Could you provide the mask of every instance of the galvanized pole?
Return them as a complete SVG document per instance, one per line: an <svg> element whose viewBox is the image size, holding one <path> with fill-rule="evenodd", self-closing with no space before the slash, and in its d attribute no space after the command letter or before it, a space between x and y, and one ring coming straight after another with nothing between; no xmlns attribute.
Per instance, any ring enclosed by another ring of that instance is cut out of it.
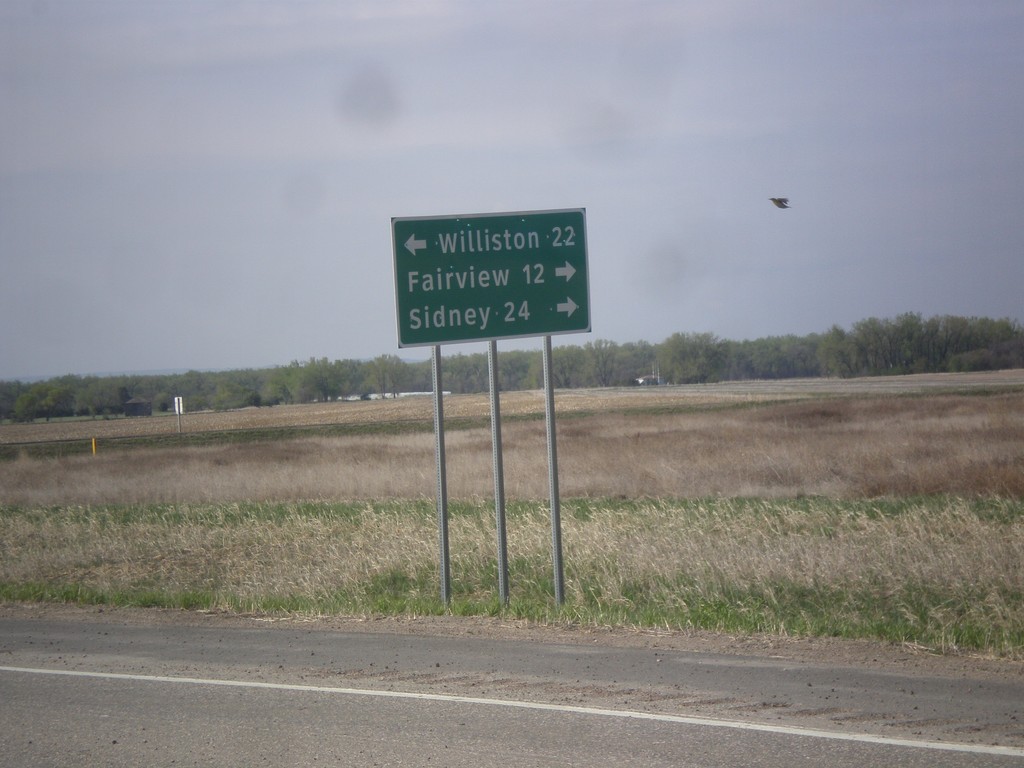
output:
<svg viewBox="0 0 1024 768"><path fill-rule="evenodd" d="M547 428L547 441L551 520L552 552L554 575L554 584L556 601L558 605L564 604L565 598L562 550L556 438L552 365L551 336L547 335L543 341L543 372L545 392L545 412Z"/></svg>
<svg viewBox="0 0 1024 768"><path fill-rule="evenodd" d="M450 602L451 592L451 581L448 524L448 508L443 408L443 394L441 364L441 345L434 345L432 357L432 379L434 399L434 424L437 486L437 506L440 554L439 562L441 599L446 605Z"/></svg>
<svg viewBox="0 0 1024 768"><path fill-rule="evenodd" d="M495 491L495 510L497 534L499 593L502 604L506 606L509 602L509 588L505 504L500 420L499 389L497 361L497 343L493 339L489 342L488 353L488 366L490 394L494 487Z"/></svg>

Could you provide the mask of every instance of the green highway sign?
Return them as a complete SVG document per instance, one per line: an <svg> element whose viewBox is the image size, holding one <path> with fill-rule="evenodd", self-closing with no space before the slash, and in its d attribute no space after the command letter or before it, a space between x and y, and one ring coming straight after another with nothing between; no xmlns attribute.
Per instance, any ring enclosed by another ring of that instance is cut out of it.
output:
<svg viewBox="0 0 1024 768"><path fill-rule="evenodd" d="M590 331L589 286L584 208L511 213L498 213L392 219L399 346L404 347Z"/></svg>

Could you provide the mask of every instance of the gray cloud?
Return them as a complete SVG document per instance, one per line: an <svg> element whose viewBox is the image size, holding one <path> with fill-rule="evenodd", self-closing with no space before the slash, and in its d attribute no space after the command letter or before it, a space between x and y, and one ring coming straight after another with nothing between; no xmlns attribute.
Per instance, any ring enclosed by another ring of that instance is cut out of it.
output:
<svg viewBox="0 0 1024 768"><path fill-rule="evenodd" d="M363 64L346 77L338 96L338 107L341 117L347 124L366 129L385 129L399 119L401 110L398 88L393 77L384 66L377 64Z"/></svg>
<svg viewBox="0 0 1024 768"><path fill-rule="evenodd" d="M1024 104L1012 73L1024 70L1024 21L1015 3L765 3L673 0L487 3L470 1L145 3L12 0L0 6L0 361L0 378L90 371L239 367L317 357L371 357L396 350L390 222L392 216L585 206L588 210L594 338L658 342L676 331L708 331L735 338L819 331L863 318L911 312L1021 317L1024 232L1018 224L1024 191ZM779 212L767 200L789 195L794 208Z"/></svg>

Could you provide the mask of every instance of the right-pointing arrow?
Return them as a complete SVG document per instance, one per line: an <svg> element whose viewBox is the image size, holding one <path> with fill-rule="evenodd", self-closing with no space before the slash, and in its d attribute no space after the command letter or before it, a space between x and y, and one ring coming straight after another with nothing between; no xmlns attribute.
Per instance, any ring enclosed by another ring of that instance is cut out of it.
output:
<svg viewBox="0 0 1024 768"><path fill-rule="evenodd" d="M569 318L579 306L570 298L567 298L566 302L558 303L556 306L556 311L561 312L565 312Z"/></svg>
<svg viewBox="0 0 1024 768"><path fill-rule="evenodd" d="M555 276L564 277L568 283L576 272L576 270L567 260L564 267L555 267Z"/></svg>

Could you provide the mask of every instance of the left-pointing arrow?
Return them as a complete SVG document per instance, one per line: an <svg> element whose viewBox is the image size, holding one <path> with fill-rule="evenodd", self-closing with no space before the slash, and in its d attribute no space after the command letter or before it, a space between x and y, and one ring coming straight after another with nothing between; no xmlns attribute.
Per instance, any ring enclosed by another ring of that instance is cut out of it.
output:
<svg viewBox="0 0 1024 768"><path fill-rule="evenodd" d="M418 249L426 248L426 241L421 239L416 239L414 232L405 243L405 247L415 256Z"/></svg>
<svg viewBox="0 0 1024 768"><path fill-rule="evenodd" d="M566 302L558 303L556 306L556 311L561 312L565 312L569 318L579 306L570 298L567 298Z"/></svg>

